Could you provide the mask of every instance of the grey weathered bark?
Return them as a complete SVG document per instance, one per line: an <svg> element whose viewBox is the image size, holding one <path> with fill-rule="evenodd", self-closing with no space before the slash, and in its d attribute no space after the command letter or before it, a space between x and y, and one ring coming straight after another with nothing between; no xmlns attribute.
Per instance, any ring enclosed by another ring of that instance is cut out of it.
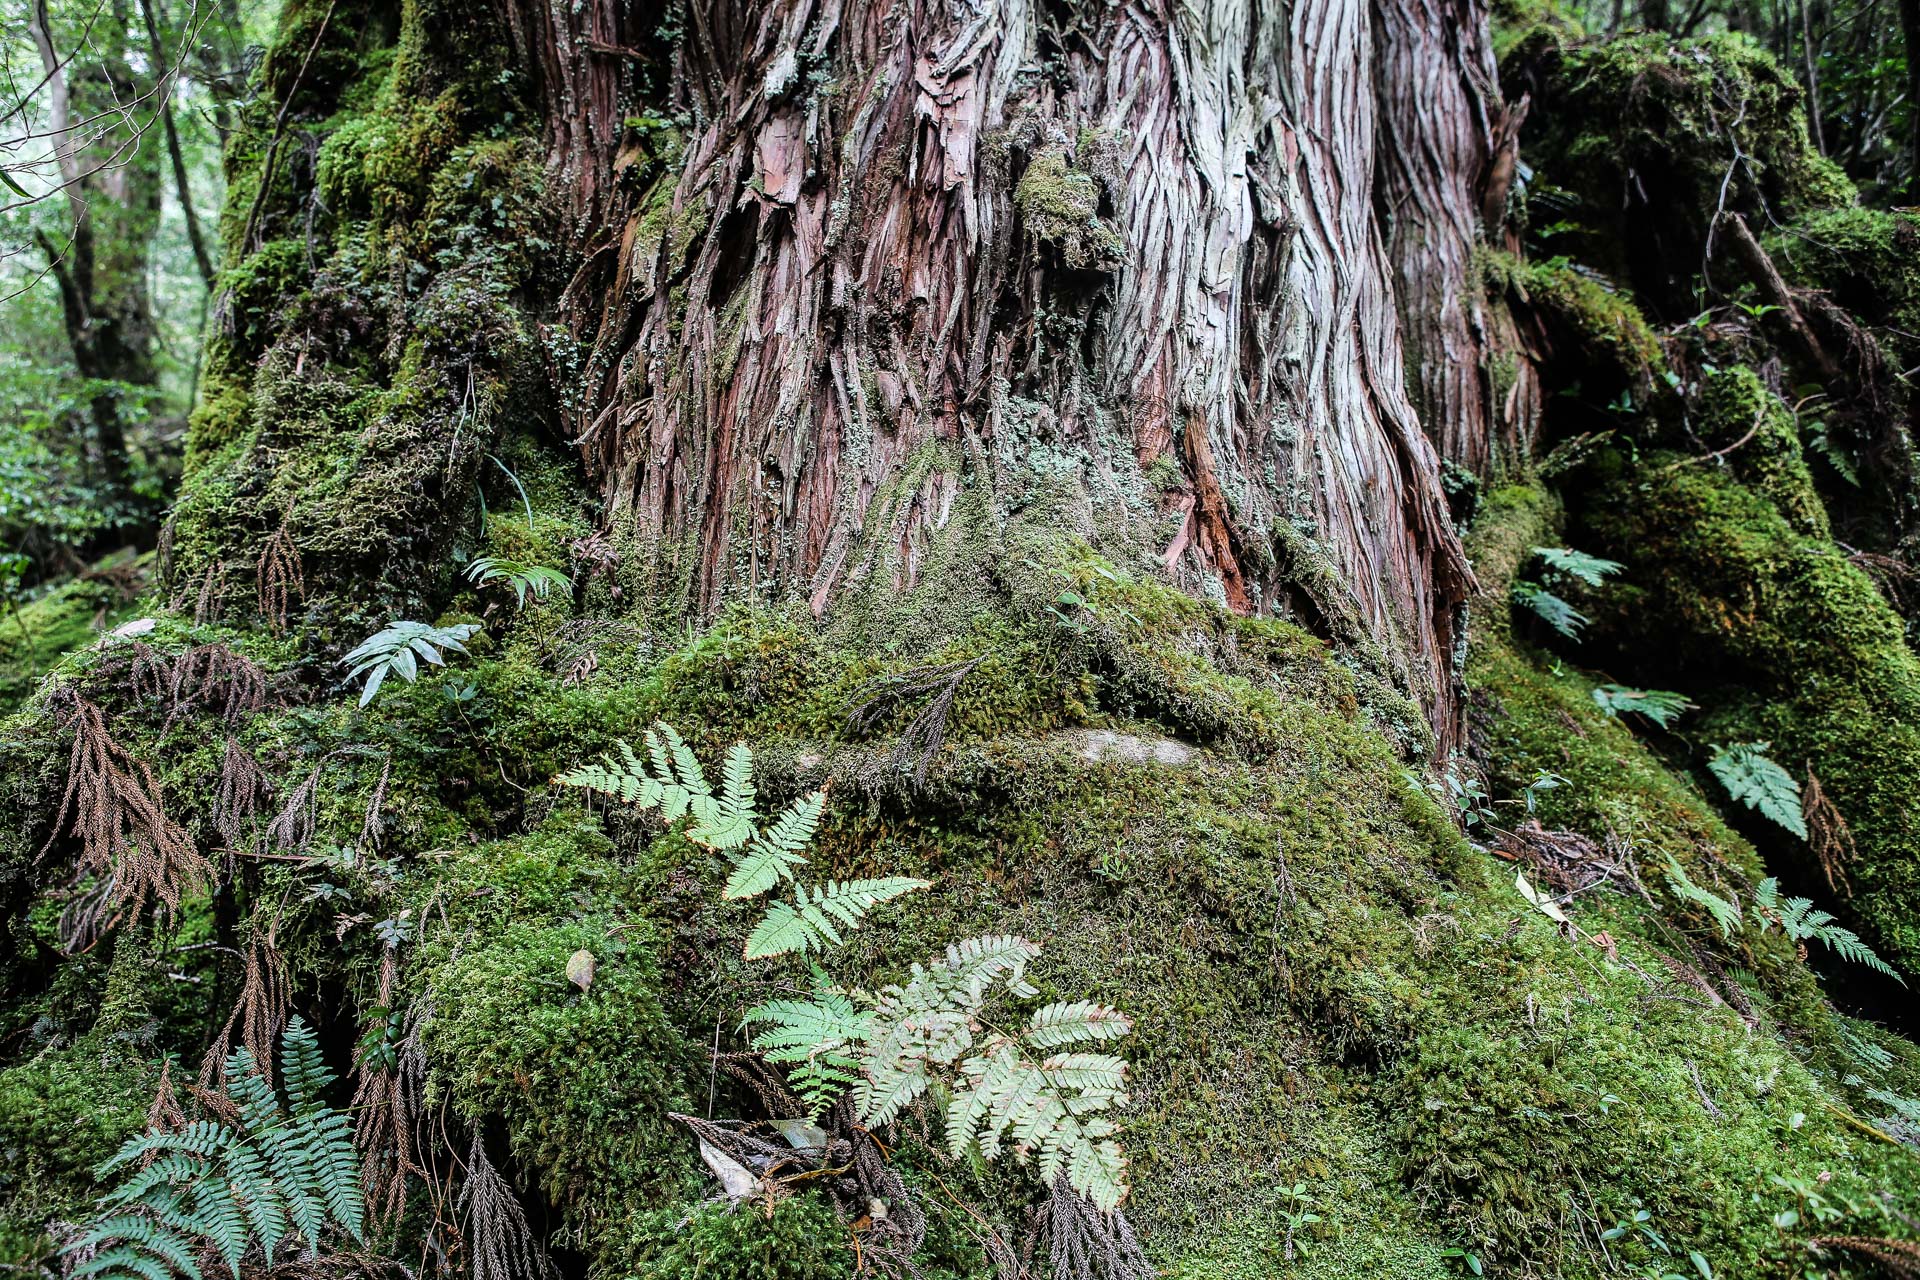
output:
<svg viewBox="0 0 1920 1280"><path fill-rule="evenodd" d="M1396 278L1412 397L1442 456L1475 472L1487 471L1498 451L1513 456L1527 448L1538 421L1541 392L1506 316L1487 300L1478 280L1482 243L1501 235L1526 102L1503 104L1484 12L1471 0L1375 0L1377 47L1374 82L1382 116L1378 200Z"/></svg>
<svg viewBox="0 0 1920 1280"><path fill-rule="evenodd" d="M1448 36L1466 10L1334 0L1250 7L1239 0L1064 6L1023 1L694 3L671 70L672 103L695 120L645 193L622 189L640 148L619 124L620 87L646 34L606 2L521 8L515 34L544 75L552 168L572 190L583 264L564 297L566 322L587 351L588 392L570 415L590 465L651 556L655 593L697 614L747 592L806 598L821 613L854 581L916 583L929 546L945 536L963 486L985 486L993 519L1024 499L1035 472L1064 464L1088 497L1083 533L1103 551L1244 610L1286 610L1380 654L1448 738L1456 616L1471 579L1440 493L1437 455L1406 393L1393 261L1375 211L1382 145L1376 99L1376 41L1434 74L1483 85L1484 59ZM1442 180L1435 223L1470 234L1479 173ZM1485 427L1429 424L1436 439Z"/></svg>

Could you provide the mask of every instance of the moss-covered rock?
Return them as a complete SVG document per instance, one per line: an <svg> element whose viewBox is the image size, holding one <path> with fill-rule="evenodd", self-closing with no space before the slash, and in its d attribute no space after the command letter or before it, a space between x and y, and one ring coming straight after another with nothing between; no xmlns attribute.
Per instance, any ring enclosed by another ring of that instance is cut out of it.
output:
<svg viewBox="0 0 1920 1280"><path fill-rule="evenodd" d="M1542 183L1564 192L1553 246L1633 286L1643 306L1661 320L1691 315L1694 279L1703 268L1710 229L1719 211L1740 213L1764 227L1767 213L1796 214L1853 203L1852 184L1810 143L1798 84L1769 54L1744 34L1718 34L1688 39L1643 30L1609 38L1584 38L1564 22L1535 20L1503 43L1502 80L1510 101L1530 92L1533 102L1522 144Z"/></svg>
<svg viewBox="0 0 1920 1280"><path fill-rule="evenodd" d="M1826 536L1824 519L1782 425L1761 425L1752 456L1733 451L1725 464L1661 452L1631 461L1615 452L1598 459L1580 518L1581 535L1593 549L1627 562L1627 581L1605 594L1604 640L1644 683L1687 691L1707 709L1697 734L1707 742L1762 741L1801 781L1811 768L1851 829L1859 852L1845 872L1853 887L1841 908L1862 924L1887 958L1908 970L1920 963L1920 834L1915 828L1913 789L1920 777L1920 663L1906 644L1901 620L1865 574ZM1734 443L1754 390L1744 377L1729 375L1719 406L1735 416L1712 430ZM1782 845L1778 852L1806 876L1825 876L1804 848Z"/></svg>

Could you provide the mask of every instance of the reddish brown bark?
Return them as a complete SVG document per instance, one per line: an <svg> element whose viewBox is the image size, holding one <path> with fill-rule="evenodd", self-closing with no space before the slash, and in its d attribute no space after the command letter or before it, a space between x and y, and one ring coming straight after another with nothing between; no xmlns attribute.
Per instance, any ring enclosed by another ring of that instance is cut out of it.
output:
<svg viewBox="0 0 1920 1280"><path fill-rule="evenodd" d="M960 487L985 485L998 512L1040 460L1073 459L1095 521L1075 530L1124 564L1161 564L1173 582L1243 609L1358 619L1366 640L1447 734L1456 613L1471 582L1439 488L1436 440L1486 431L1484 416L1422 426L1406 393L1393 264L1375 207L1382 162L1375 49L1412 53L1423 74L1481 86L1483 43L1464 49L1448 35L1458 21L1485 27L1478 9L1323 0L1250 9L1238 0L1067 5L701 0L691 5L658 114L691 117L671 167L623 182L641 149L620 126L620 91L648 35L611 0L567 6L523 6L516 32L543 72L552 167L572 194L582 267L565 294L565 323L588 351L589 392L570 425L617 512L651 554L655 594L705 614L736 594L804 597L824 612L850 580L876 572L913 586L923 545L944 535ZM1470 235L1484 159L1468 146L1439 154L1436 223ZM1435 400L1435 412L1466 414L1465 393ZM1326 572L1296 572L1303 546ZM905 475L913 490L875 507Z"/></svg>

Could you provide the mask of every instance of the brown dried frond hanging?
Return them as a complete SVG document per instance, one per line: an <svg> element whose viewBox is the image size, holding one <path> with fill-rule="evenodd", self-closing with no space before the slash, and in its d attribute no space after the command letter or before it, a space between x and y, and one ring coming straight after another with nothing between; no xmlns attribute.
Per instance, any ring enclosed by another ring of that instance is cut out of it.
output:
<svg viewBox="0 0 1920 1280"><path fill-rule="evenodd" d="M854 694L856 700L847 711L848 726L856 733L867 733L877 726L891 709L911 700L932 695L897 740L892 753L893 766L904 771L911 764L916 786L924 785L927 769L942 744L947 722L962 682L984 659L984 655L968 661L920 667L868 681Z"/></svg>
<svg viewBox="0 0 1920 1280"><path fill-rule="evenodd" d="M409 1070L420 1058L417 1018L405 1036L396 1040L393 1032L402 1020L392 1007L398 970L398 951L388 947L383 953L378 989L378 1003L370 1013L374 1021L355 1050L355 1089L352 1107L359 1117L355 1126L355 1144L360 1154L363 1192L373 1223L395 1226L406 1208L408 1176L429 1177L416 1154L415 1123L423 1098L424 1070Z"/></svg>
<svg viewBox="0 0 1920 1280"><path fill-rule="evenodd" d="M1027 1245L1025 1261L1029 1266L1036 1247L1045 1248L1055 1280L1151 1280L1157 1273L1145 1255L1124 1213L1101 1211L1070 1187L1064 1174L1054 1182L1048 1201L1036 1211L1036 1227Z"/></svg>
<svg viewBox="0 0 1920 1280"><path fill-rule="evenodd" d="M251 753L229 735L223 757L220 776L211 807L212 823L230 849L238 849L251 842L247 838L246 825L257 817L272 798L272 782Z"/></svg>
<svg viewBox="0 0 1920 1280"><path fill-rule="evenodd" d="M1824 1236L1809 1239L1806 1243L1809 1249L1820 1255L1843 1251L1871 1261L1876 1264L1882 1274L1894 1280L1920 1280L1920 1241L1856 1236Z"/></svg>
<svg viewBox="0 0 1920 1280"><path fill-rule="evenodd" d="M170 705L167 723L201 709L216 714L231 726L264 707L266 700L266 673L258 664L221 642L194 647L180 655L174 663L168 686Z"/></svg>
<svg viewBox="0 0 1920 1280"><path fill-rule="evenodd" d="M1818 859L1830 890L1843 898L1850 898L1852 890L1844 867L1855 859L1856 847L1848 823L1827 794L1814 771L1809 766L1806 786L1802 793L1802 806L1810 844Z"/></svg>
<svg viewBox="0 0 1920 1280"><path fill-rule="evenodd" d="M157 1085L155 1095L147 1114L147 1128L151 1131L175 1132L187 1127L187 1117L177 1098L171 1076L171 1055L163 1059L162 1073Z"/></svg>
<svg viewBox="0 0 1920 1280"><path fill-rule="evenodd" d="M76 882L94 876L95 906L82 911L92 926L69 936L87 946L106 928L135 919L151 904L161 918L170 918L188 895L210 889L214 879L211 864L199 853L185 831L164 814L160 786L144 762L137 761L111 737L101 709L69 686L62 686L47 705L73 735L66 787L50 836L39 852L42 858L62 834L71 835L82 844L76 864Z"/></svg>
<svg viewBox="0 0 1920 1280"><path fill-rule="evenodd" d="M226 568L225 561L213 561L205 571L196 598L192 617L195 626L204 625L218 618L224 605Z"/></svg>
<svg viewBox="0 0 1920 1280"><path fill-rule="evenodd" d="M361 844L369 850L378 850L385 827L383 811L387 797L392 761L390 754L383 763L382 772L367 803L359 839Z"/></svg>
<svg viewBox="0 0 1920 1280"><path fill-rule="evenodd" d="M226 1060L236 1041L248 1049L262 1075L271 1082L275 1065L274 1049L291 1011L291 988L286 964L271 936L256 933L249 946L244 966L242 990L224 1027L208 1049L199 1073L198 1086L203 1093L218 1093L224 1078Z"/></svg>
<svg viewBox="0 0 1920 1280"><path fill-rule="evenodd" d="M489 1161L479 1127L475 1126L467 1160L467 1176L456 1206L463 1216L470 1280L542 1280L557 1273L548 1255L534 1236L523 1209L512 1188Z"/></svg>
<svg viewBox="0 0 1920 1280"><path fill-rule="evenodd" d="M280 527L263 544L256 566L256 607L274 636L283 634L288 626L291 602L297 596L303 603L305 599L304 569L300 552L284 520Z"/></svg>
<svg viewBox="0 0 1920 1280"><path fill-rule="evenodd" d="M87 674L85 683L90 692L106 696L108 701L129 700L134 704L164 702L172 682L171 665L166 657L141 640L106 637L100 643L98 654Z"/></svg>
<svg viewBox="0 0 1920 1280"><path fill-rule="evenodd" d="M317 821L317 787L328 762L333 758L331 753L319 761L305 779L289 793L280 811L269 824L265 835L283 852L302 853L313 836Z"/></svg>

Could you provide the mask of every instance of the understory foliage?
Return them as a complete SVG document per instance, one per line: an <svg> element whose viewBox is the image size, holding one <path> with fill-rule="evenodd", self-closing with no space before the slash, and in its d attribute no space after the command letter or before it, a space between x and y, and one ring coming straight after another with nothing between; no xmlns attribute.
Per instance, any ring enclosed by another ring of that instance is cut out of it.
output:
<svg viewBox="0 0 1920 1280"><path fill-rule="evenodd" d="M1103 1211L1114 1211L1126 1196L1125 1163L1114 1122L1101 1113L1126 1104L1125 1060L1076 1047L1119 1039L1132 1032L1132 1020L1117 1010L1090 1001L1048 1003L1034 1010L1017 1034L989 1028L983 1013L996 988L1023 1000L1040 994L1023 976L1041 948L1021 937L1008 935L960 939L926 965L915 963L905 983L890 983L872 994L835 985L816 963L810 997L768 1001L745 1012L742 1025L757 1027L750 1043L770 1061L788 1068L788 1080L816 1121L849 1087L855 1116L866 1126L888 1126L937 1085L946 1096L944 1123L948 1152L957 1159L972 1151L991 1162L1009 1148L1022 1163L1031 1162L1043 1187L1061 1179ZM751 749L737 742L726 755L720 792L715 795L691 749L671 725L648 730L644 760L623 742L603 761L560 775L559 782L609 795L642 809L657 809L669 825L686 818L685 837L733 863L722 897L754 898L795 877L820 820L825 794L817 791L796 800L765 828L758 824ZM796 883L793 900L773 902L750 932L743 952L748 961L840 946L873 906L930 884L922 879L890 877L809 885Z"/></svg>
<svg viewBox="0 0 1920 1280"><path fill-rule="evenodd" d="M118 1173L124 1180L100 1200L100 1213L67 1248L73 1277L103 1280L204 1280L200 1254L210 1251L233 1277L241 1275L244 1261L256 1252L267 1267L290 1244L312 1257L336 1234L364 1243L364 1203L352 1128L346 1114L328 1105L322 1096L334 1078L322 1062L316 1035L296 1016L282 1034L279 1074L284 1103L248 1049L238 1048L227 1058L223 1096L213 1118L163 1123L129 1140L96 1171L101 1178Z"/></svg>

